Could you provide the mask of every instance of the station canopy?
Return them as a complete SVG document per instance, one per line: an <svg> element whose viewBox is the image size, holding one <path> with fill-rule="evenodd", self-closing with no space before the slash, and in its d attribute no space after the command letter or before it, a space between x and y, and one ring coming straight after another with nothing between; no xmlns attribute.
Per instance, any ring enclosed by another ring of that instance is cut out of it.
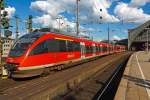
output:
<svg viewBox="0 0 150 100"><path fill-rule="evenodd" d="M128 32L128 49L131 50L137 50L135 51L142 50L146 50L147 46L147 43L150 49L150 20L148 21L145 23L139 26L134 29L129 29Z"/></svg>

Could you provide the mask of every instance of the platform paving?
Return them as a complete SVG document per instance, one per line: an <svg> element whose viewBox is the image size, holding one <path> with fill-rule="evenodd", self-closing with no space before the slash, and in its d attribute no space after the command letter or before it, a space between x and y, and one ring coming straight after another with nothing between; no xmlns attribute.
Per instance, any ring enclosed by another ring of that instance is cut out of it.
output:
<svg viewBox="0 0 150 100"><path fill-rule="evenodd" d="M138 51L140 52L136 52L131 56L125 69L125 71L122 78L118 89L115 97L114 100L150 100L150 52L146 53L145 51Z"/></svg>

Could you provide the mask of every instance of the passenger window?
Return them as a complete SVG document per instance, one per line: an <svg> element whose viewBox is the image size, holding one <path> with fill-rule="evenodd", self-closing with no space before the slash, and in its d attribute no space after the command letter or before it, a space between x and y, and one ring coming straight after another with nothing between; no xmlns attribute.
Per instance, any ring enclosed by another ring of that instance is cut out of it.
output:
<svg viewBox="0 0 150 100"><path fill-rule="evenodd" d="M90 53L93 53L93 46L90 46Z"/></svg>
<svg viewBox="0 0 150 100"><path fill-rule="evenodd" d="M64 40L59 40L59 48L60 52L66 52L67 50L66 45L66 41Z"/></svg>
<svg viewBox="0 0 150 100"><path fill-rule="evenodd" d="M46 53L48 52L48 49L46 41L44 41L40 43L30 52L30 55L34 55Z"/></svg>
<svg viewBox="0 0 150 100"><path fill-rule="evenodd" d="M80 42L74 42L73 48L74 46L74 51L80 51Z"/></svg>
<svg viewBox="0 0 150 100"><path fill-rule="evenodd" d="M99 48L100 47L96 46L96 52L99 52Z"/></svg>
<svg viewBox="0 0 150 100"><path fill-rule="evenodd" d="M74 49L73 45L74 47L74 43L71 41L67 41L67 51L69 52L73 52L74 50L72 49Z"/></svg>
<svg viewBox="0 0 150 100"><path fill-rule="evenodd" d="M86 46L86 53L93 53L93 47L91 46Z"/></svg>
<svg viewBox="0 0 150 100"><path fill-rule="evenodd" d="M48 48L48 52L59 52L59 40L53 39L48 39L47 42Z"/></svg>

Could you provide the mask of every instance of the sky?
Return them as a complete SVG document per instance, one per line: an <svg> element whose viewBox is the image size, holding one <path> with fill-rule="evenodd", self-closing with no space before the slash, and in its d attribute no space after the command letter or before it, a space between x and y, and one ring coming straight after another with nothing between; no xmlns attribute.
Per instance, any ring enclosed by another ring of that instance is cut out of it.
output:
<svg viewBox="0 0 150 100"><path fill-rule="evenodd" d="M140 25L149 20L150 20L150 0L80 0L79 3L79 11L80 31L80 35L84 35L88 36L93 37L95 41L99 41L107 39L108 27L109 25L110 33L110 38L111 40L116 39L118 40L123 39L128 37L128 29L132 29ZM15 32L15 23L14 16L16 15L20 18L19 25L19 31L20 35L26 34L25 22L29 15L33 15L33 28L49 27L58 28L59 28L59 22L58 18L61 17L60 22L60 29L67 31L68 28L72 34L75 34L76 28L76 0L5 0L6 7L5 10L9 13L8 17L10 18L10 23L13 27L9 29L12 30L14 34ZM99 10L102 9L102 11ZM99 18L102 17L102 19Z"/></svg>

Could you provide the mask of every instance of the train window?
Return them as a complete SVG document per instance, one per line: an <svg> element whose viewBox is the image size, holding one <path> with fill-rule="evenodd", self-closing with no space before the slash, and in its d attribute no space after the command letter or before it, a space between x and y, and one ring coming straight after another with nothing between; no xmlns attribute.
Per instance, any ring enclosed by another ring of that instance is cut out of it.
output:
<svg viewBox="0 0 150 100"><path fill-rule="evenodd" d="M98 52L102 51L101 50L99 46L98 47Z"/></svg>
<svg viewBox="0 0 150 100"><path fill-rule="evenodd" d="M107 47L103 47L103 52L106 52L107 51Z"/></svg>
<svg viewBox="0 0 150 100"><path fill-rule="evenodd" d="M34 55L46 53L48 52L48 48L47 43L48 42L44 41L40 43L30 52L30 55Z"/></svg>
<svg viewBox="0 0 150 100"><path fill-rule="evenodd" d="M69 52L73 52L74 51L74 47L72 46L74 46L74 42L72 41L67 41L67 51Z"/></svg>
<svg viewBox="0 0 150 100"><path fill-rule="evenodd" d="M87 53L90 53L90 48L91 47L87 46Z"/></svg>
<svg viewBox="0 0 150 100"><path fill-rule="evenodd" d="M101 51L102 53L104 48L103 47L99 47L101 48Z"/></svg>
<svg viewBox="0 0 150 100"><path fill-rule="evenodd" d="M27 38L23 37L19 39L14 43L14 44L11 49L9 55L11 57L17 57L23 55L25 52L32 44L35 40L35 38Z"/></svg>
<svg viewBox="0 0 150 100"><path fill-rule="evenodd" d="M85 47L86 53L93 53L93 47L91 46L87 46Z"/></svg>
<svg viewBox="0 0 150 100"><path fill-rule="evenodd" d="M94 46L90 46L90 53L93 53L94 49Z"/></svg>
<svg viewBox="0 0 150 100"><path fill-rule="evenodd" d="M101 47L99 45L98 50L99 48L98 52L101 52Z"/></svg>
<svg viewBox="0 0 150 100"><path fill-rule="evenodd" d="M110 47L111 52L112 51L112 47Z"/></svg>
<svg viewBox="0 0 150 100"><path fill-rule="evenodd" d="M76 51L80 51L80 42L68 41L67 42L67 51L70 52Z"/></svg>
<svg viewBox="0 0 150 100"><path fill-rule="evenodd" d="M58 40L54 39L49 39L47 40L48 48L48 52L59 52L59 44Z"/></svg>
<svg viewBox="0 0 150 100"><path fill-rule="evenodd" d="M105 52L109 51L108 50L108 47L105 47Z"/></svg>
<svg viewBox="0 0 150 100"><path fill-rule="evenodd" d="M85 46L85 53L88 53L89 49L88 50L88 46Z"/></svg>
<svg viewBox="0 0 150 100"><path fill-rule="evenodd" d="M31 46L33 42L37 40L40 36L45 35L42 33L32 33L24 35L17 40L12 47L9 54L10 57L17 57L23 55L27 49Z"/></svg>
<svg viewBox="0 0 150 100"><path fill-rule="evenodd" d="M90 53L93 53L93 46L90 46Z"/></svg>
<svg viewBox="0 0 150 100"><path fill-rule="evenodd" d="M74 46L74 51L80 51L80 42L74 42L73 48Z"/></svg>
<svg viewBox="0 0 150 100"><path fill-rule="evenodd" d="M66 41L64 40L58 40L59 42L59 51L62 52L67 52L67 48Z"/></svg>
<svg viewBox="0 0 150 100"><path fill-rule="evenodd" d="M97 46L95 46L96 50L97 53L98 51L98 50Z"/></svg>
<svg viewBox="0 0 150 100"><path fill-rule="evenodd" d="M103 51L103 47L99 47L101 53Z"/></svg>
<svg viewBox="0 0 150 100"><path fill-rule="evenodd" d="M99 52L99 48L100 47L96 46L96 52Z"/></svg>

